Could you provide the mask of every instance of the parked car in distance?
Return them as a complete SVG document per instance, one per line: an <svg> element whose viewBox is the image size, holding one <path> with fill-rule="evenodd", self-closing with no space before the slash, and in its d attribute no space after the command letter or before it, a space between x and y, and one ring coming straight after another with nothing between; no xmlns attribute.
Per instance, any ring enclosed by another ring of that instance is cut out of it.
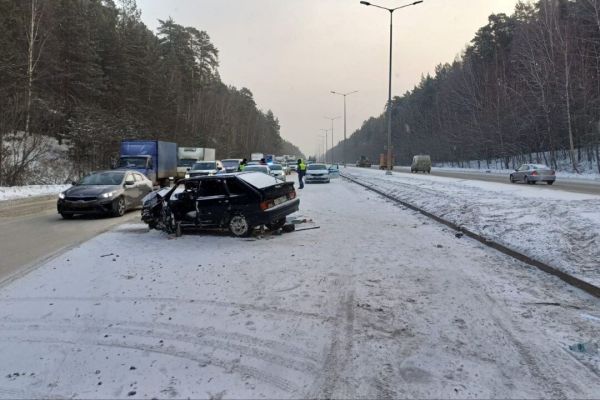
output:
<svg viewBox="0 0 600 400"><path fill-rule="evenodd" d="M143 197L153 190L153 182L137 171L131 170L111 170L94 172L84 177L70 188L59 194L57 204L57 211L65 219L71 219L74 215L87 214L109 214L118 217L124 215L127 210L141 206Z"/></svg>
<svg viewBox="0 0 600 400"><path fill-rule="evenodd" d="M340 176L339 165L337 164L333 164L328 167L329 175L330 178L337 178Z"/></svg>
<svg viewBox="0 0 600 400"><path fill-rule="evenodd" d="M519 181L529 184L535 184L538 182L545 182L549 185L551 185L555 182L556 176L554 170L547 166L542 164L523 164L512 173L511 173L509 178L511 183L515 183Z"/></svg>
<svg viewBox="0 0 600 400"><path fill-rule="evenodd" d="M292 171L296 172L297 170L297 164L293 162L292 162L288 164L288 166L290 170L290 172Z"/></svg>
<svg viewBox="0 0 600 400"><path fill-rule="evenodd" d="M319 163L315 163L307 166L305 178L305 183L311 183L318 182L329 183L330 181L329 170L327 165Z"/></svg>
<svg viewBox="0 0 600 400"><path fill-rule="evenodd" d="M260 172L264 173L268 175L271 175L271 171L269 166L267 165L250 163L244 168L244 172Z"/></svg>
<svg viewBox="0 0 600 400"><path fill-rule="evenodd" d="M284 162L281 164L285 175L290 175L291 173L290 163Z"/></svg>
<svg viewBox="0 0 600 400"><path fill-rule="evenodd" d="M162 230L179 235L186 229L227 229L234 235L239 237L250 235L255 227L263 225L272 230L280 229L286 223L286 216L299 210L299 200L296 196L293 182L285 182L260 172L241 172L239 173L197 177L179 181L172 189L153 192L145 198L142 213L142 220L148 224L150 228Z"/></svg>
<svg viewBox="0 0 600 400"><path fill-rule="evenodd" d="M411 166L411 173L423 172L426 173L431 173L431 169L432 165L431 159L429 155L414 155Z"/></svg>
<svg viewBox="0 0 600 400"><path fill-rule="evenodd" d="M275 177L284 181L286 181L286 175L282 166L283 165L277 164L270 164L269 167L271 175L275 176Z"/></svg>
<svg viewBox="0 0 600 400"><path fill-rule="evenodd" d="M223 166L225 172L230 173L239 171L240 164L242 160L243 159L223 159L225 160L221 160L221 162Z"/></svg>
<svg viewBox="0 0 600 400"><path fill-rule="evenodd" d="M202 161L194 164L191 168L187 173L185 179L197 176L215 175L216 174L223 170L223 166L220 161Z"/></svg>

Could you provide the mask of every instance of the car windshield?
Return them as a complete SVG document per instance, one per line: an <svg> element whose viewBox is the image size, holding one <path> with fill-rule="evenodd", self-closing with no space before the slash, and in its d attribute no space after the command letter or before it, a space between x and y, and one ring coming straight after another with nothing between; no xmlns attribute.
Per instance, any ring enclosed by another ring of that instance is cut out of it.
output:
<svg viewBox="0 0 600 400"><path fill-rule="evenodd" d="M263 173L253 172L255 173L248 173L239 175L239 178L243 180L253 186L260 189L278 184L281 184L281 181L274 177L270 175Z"/></svg>
<svg viewBox="0 0 600 400"><path fill-rule="evenodd" d="M216 169L216 162L198 162L193 165L192 170L211 170Z"/></svg>
<svg viewBox="0 0 600 400"><path fill-rule="evenodd" d="M547 166L542 164L531 164L531 167L534 169L551 169Z"/></svg>
<svg viewBox="0 0 600 400"><path fill-rule="evenodd" d="M197 161L196 159L180 159L178 165L178 166L183 167L189 167L194 165Z"/></svg>
<svg viewBox="0 0 600 400"><path fill-rule="evenodd" d="M125 174L124 172L108 171L106 172L94 173L84 177L80 181L77 185L120 185L122 181Z"/></svg>
<svg viewBox="0 0 600 400"><path fill-rule="evenodd" d="M147 159L146 157L121 157L118 166L121 168L144 168L146 167Z"/></svg>
<svg viewBox="0 0 600 400"><path fill-rule="evenodd" d="M307 168L307 170L324 170L328 168L323 164L310 164Z"/></svg>
<svg viewBox="0 0 600 400"><path fill-rule="evenodd" d="M243 170L246 171L253 171L265 173L267 174L269 171L269 170L267 166L257 165L253 165L249 166L245 166L247 167Z"/></svg>
<svg viewBox="0 0 600 400"><path fill-rule="evenodd" d="M277 164L274 164L268 167L272 170L282 170L282 166Z"/></svg>
<svg viewBox="0 0 600 400"><path fill-rule="evenodd" d="M221 161L223 165L223 166L227 168L234 167L238 167L240 162L239 160L223 160Z"/></svg>

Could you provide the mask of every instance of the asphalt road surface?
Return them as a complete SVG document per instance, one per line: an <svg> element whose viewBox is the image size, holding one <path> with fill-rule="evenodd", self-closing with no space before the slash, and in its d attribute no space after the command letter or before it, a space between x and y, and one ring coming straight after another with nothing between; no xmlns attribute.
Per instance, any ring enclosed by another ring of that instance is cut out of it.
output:
<svg viewBox="0 0 600 400"><path fill-rule="evenodd" d="M40 262L53 256L65 249L81 243L121 223L139 220L139 211L131 211L121 218L99 217L80 217L69 221L63 220L56 210L56 196L44 196L21 200L13 200L0 203L0 283L25 273Z"/></svg>
<svg viewBox="0 0 600 400"><path fill-rule="evenodd" d="M578 193L600 195L600 183L592 181L588 182L562 179L558 178L552 186L542 183L536 185L542 190L560 190ZM495 174L482 172L458 172L443 170L437 170L434 166L430 175L436 176L471 180L475 180L504 183L511 186L508 175ZM410 167L400 167L396 166L393 171L410 174ZM514 183L518 185L523 183Z"/></svg>

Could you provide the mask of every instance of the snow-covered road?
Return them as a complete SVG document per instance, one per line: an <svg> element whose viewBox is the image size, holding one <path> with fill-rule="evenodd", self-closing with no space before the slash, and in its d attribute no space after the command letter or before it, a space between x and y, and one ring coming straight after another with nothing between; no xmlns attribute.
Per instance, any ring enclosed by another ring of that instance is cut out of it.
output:
<svg viewBox="0 0 600 400"><path fill-rule="evenodd" d="M381 171L348 167L344 173L420 208L529 256L600 287L600 196L548 190L543 184L534 186L519 184L511 185L489 182L415 174L394 174L388 177Z"/></svg>
<svg viewBox="0 0 600 400"><path fill-rule="evenodd" d="M58 397L99 398L305 398L310 397L363 398L402 397L427 398L529 398L551 397L594 398L600 393L599 355L574 353L567 346L596 339L600 330L600 301L545 274L453 233L421 216L383 200L351 183L337 180L328 185L308 185L300 192L302 216L313 220L320 229L242 240L223 235L188 235L175 239L137 224L124 225L66 253L0 290L0 398Z"/></svg>

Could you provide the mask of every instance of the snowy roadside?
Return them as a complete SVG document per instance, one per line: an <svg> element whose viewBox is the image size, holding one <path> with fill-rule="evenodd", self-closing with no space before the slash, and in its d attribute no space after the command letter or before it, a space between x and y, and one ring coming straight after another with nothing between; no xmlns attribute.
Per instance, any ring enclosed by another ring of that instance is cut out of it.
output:
<svg viewBox="0 0 600 400"><path fill-rule="evenodd" d="M564 192L523 185L508 185L490 182L421 175L395 174L389 177L376 170L349 168L343 172L348 174L427 211L480 234L571 274L594 285L600 286L600 248L597 244L600 239L600 196Z"/></svg>
<svg viewBox="0 0 600 400"><path fill-rule="evenodd" d="M71 187L71 185L29 185L25 186L14 186L6 187L0 186L0 201L13 200L34 197L57 194Z"/></svg>
<svg viewBox="0 0 600 400"><path fill-rule="evenodd" d="M593 340L598 331L598 300L468 239L458 239L445 228L342 180L326 185L308 185L300 192L302 216L313 220L321 229L260 238L238 239L218 234L186 235L176 239L138 224L125 224L66 253L0 290L0 397L7 398L395 398L485 398L594 397L600 390L597 378L600 361L595 355L569 353L568 345Z"/></svg>

